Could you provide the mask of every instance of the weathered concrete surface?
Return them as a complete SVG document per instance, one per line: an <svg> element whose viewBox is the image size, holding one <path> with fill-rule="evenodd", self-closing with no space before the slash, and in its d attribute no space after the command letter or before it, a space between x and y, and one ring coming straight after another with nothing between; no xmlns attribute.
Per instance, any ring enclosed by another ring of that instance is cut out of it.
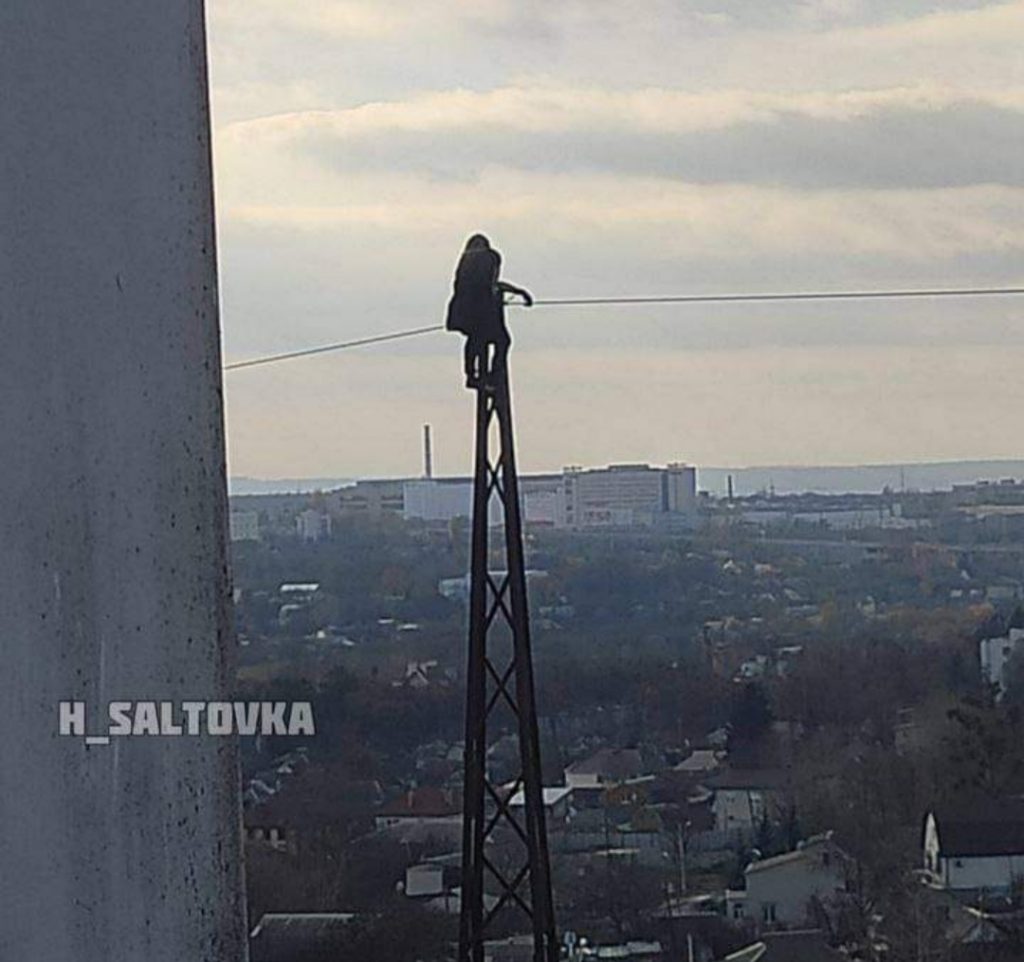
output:
<svg viewBox="0 0 1024 962"><path fill-rule="evenodd" d="M57 736L57 701L72 698L89 701L93 729L107 700L223 698L230 684L231 653L225 545L226 499L202 0L4 0L0 5L0 933L0 960L44 962L235 962L245 957L236 750L231 740L210 738L126 738L101 748Z"/></svg>

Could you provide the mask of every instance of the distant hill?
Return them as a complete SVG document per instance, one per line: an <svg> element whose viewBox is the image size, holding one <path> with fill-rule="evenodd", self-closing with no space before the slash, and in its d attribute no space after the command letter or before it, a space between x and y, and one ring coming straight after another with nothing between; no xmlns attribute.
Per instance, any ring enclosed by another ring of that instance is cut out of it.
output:
<svg viewBox="0 0 1024 962"><path fill-rule="evenodd" d="M310 493L320 490L325 491L335 489L353 483L354 479L321 478L301 479L261 479L246 477L230 477L228 481L229 494L234 495L260 495L265 494Z"/></svg>
<svg viewBox="0 0 1024 962"><path fill-rule="evenodd" d="M954 484L1009 478L1024 479L1024 460L993 460L851 466L765 466L738 468L698 467L698 480L700 488L717 495L727 493L727 475L733 475L735 495L747 495L772 488L779 494L808 492L825 493L875 493L887 486L894 490L948 490Z"/></svg>

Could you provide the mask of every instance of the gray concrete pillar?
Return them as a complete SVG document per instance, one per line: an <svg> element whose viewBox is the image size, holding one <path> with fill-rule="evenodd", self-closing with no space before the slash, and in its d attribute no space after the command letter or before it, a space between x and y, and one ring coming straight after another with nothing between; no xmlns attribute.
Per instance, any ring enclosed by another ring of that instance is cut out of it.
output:
<svg viewBox="0 0 1024 962"><path fill-rule="evenodd" d="M139 736L96 747L57 734L59 700L84 699L91 731L104 730L107 701L224 699L232 681L232 646L225 544L226 499L203 3L195 0L5 0L0 5L0 960L53 962L237 962L245 957L237 753L231 738Z"/></svg>

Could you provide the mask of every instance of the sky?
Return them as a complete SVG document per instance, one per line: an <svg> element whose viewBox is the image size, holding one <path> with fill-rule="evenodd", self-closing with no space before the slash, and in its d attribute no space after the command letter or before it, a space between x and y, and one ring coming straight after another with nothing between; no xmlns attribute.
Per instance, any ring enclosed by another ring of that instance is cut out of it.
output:
<svg viewBox="0 0 1024 962"><path fill-rule="evenodd" d="M482 229L503 253L506 277L542 298L927 287L1022 286L1024 276L1024 1L918 0L635 0L208 0L215 167L225 356L230 361L442 322L455 262L467 235ZM627 461L707 465L842 464L1018 457L1024 454L1024 297L962 300L512 309L509 313L519 462L527 471ZM473 402L462 384L460 338L438 335L226 373L229 471L252 477L393 476L419 473L421 424L433 425L437 473L462 473L470 466Z"/></svg>

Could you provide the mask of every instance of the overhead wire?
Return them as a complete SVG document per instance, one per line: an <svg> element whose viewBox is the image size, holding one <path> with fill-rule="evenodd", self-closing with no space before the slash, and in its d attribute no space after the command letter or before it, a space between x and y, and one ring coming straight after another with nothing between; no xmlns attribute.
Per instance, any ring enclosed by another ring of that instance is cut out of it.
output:
<svg viewBox="0 0 1024 962"><path fill-rule="evenodd" d="M359 339L251 359L231 363L224 365L224 370L233 370L318 354L330 352L401 339L444 330L444 325L429 326L381 335L364 337Z"/></svg>
<svg viewBox="0 0 1024 962"><path fill-rule="evenodd" d="M1024 287L1001 287L994 288L927 289L855 291L682 295L624 296L567 298L538 298L533 301L534 306L565 306L732 303L787 301L854 300L957 297L1011 296L1024 294ZM224 371L235 370L418 336L445 330L445 325L435 324L406 330L238 361L224 365Z"/></svg>
<svg viewBox="0 0 1024 962"><path fill-rule="evenodd" d="M537 299L533 304L546 306L577 305L672 303L760 302L771 301L802 301L840 299L886 299L932 297L967 297L1024 294L1024 288L983 288L856 291L692 295L643 296Z"/></svg>

